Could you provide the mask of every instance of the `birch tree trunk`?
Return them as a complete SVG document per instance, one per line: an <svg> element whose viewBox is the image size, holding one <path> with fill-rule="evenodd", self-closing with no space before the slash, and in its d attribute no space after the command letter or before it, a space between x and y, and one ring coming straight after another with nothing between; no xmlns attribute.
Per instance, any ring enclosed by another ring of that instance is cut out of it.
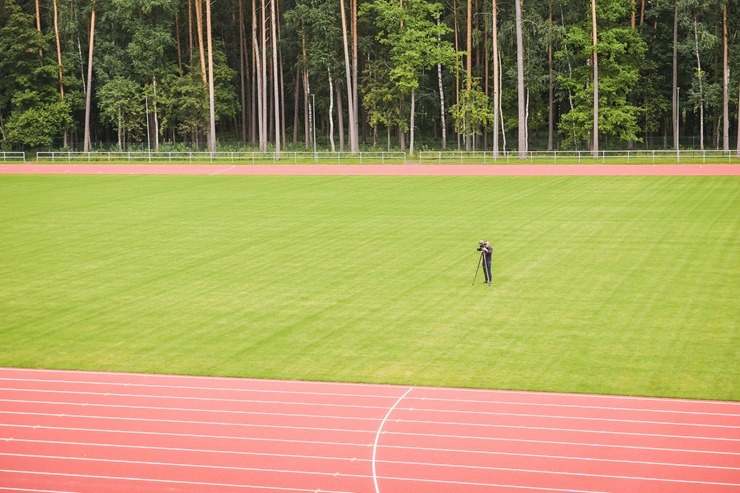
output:
<svg viewBox="0 0 740 493"><path fill-rule="evenodd" d="M355 147L352 152L359 152L359 114L360 110L359 101L358 78L358 19L357 0L350 0L351 30L352 52L352 85L353 107L353 121L351 122L354 129L355 139Z"/></svg>
<svg viewBox="0 0 740 493"><path fill-rule="evenodd" d="M679 139L678 88L678 20L679 0L674 0L674 15L673 38L673 54L672 67L673 71L672 76L672 94L673 132L674 147L677 152L679 149Z"/></svg>
<svg viewBox="0 0 740 493"><path fill-rule="evenodd" d="M548 102L548 144L547 151L553 151L554 126L554 80L553 57L553 45L551 34L548 38ZM548 1L548 27L551 33L552 31L553 22L552 13L552 1Z"/></svg>
<svg viewBox="0 0 740 493"><path fill-rule="evenodd" d="M239 61L240 83L240 92L241 110L240 114L241 130L240 134L242 144L245 144L247 140L247 115L246 92L246 72L247 68L245 48L246 48L244 15L243 10L243 3L239 1L238 13L239 17Z"/></svg>
<svg viewBox="0 0 740 493"><path fill-rule="evenodd" d="M95 3L93 2L92 6L91 17L88 55L88 65L86 91L85 119L84 124L84 129L83 148L84 152L89 152L91 146L90 125L91 102L92 84L93 60L95 25L95 15L96 17Z"/></svg>
<svg viewBox="0 0 740 493"><path fill-rule="evenodd" d="M257 12L256 0L252 0L252 42L255 71L256 89L256 98L257 114L256 123L259 148L260 152L266 152L265 128L263 115L265 110L263 109L264 103L263 95L265 91L263 84L262 54L257 36L258 19Z"/></svg>
<svg viewBox="0 0 740 493"><path fill-rule="evenodd" d="M473 15L472 0L467 0L466 29L466 90L469 94L472 89L472 19ZM472 151L472 132L467 132L463 137L466 151ZM520 0L515 0L518 4Z"/></svg>
<svg viewBox="0 0 740 493"><path fill-rule="evenodd" d="M695 14L694 20L695 55L697 62L697 74L699 86L699 101L700 123L700 150L704 151L704 103L703 80L703 74L701 66L701 60L699 48L698 31L698 22Z"/></svg>
<svg viewBox="0 0 740 493"><path fill-rule="evenodd" d="M446 111L443 85L442 70L442 64L438 62L437 66L438 84L440 103L441 130L442 142L442 149L446 151L446 117L445 113ZM437 37L438 43L438 48L441 44L441 36L439 33ZM440 26L440 18L438 15L437 20L437 25Z"/></svg>
<svg viewBox="0 0 740 493"><path fill-rule="evenodd" d="M206 6L207 52L208 50L208 84L209 106L209 123L208 148L210 153L215 153L216 151L215 107L214 73L213 64L212 29L210 0L205 0Z"/></svg>
<svg viewBox="0 0 740 493"><path fill-rule="evenodd" d="M355 98L353 94L352 69L349 53L347 21L346 16L345 0L340 0L340 7L343 38L343 44L348 97L347 104L348 108L350 151L353 154L359 153L358 130L355 122L357 121L356 116Z"/></svg>
<svg viewBox="0 0 740 493"><path fill-rule="evenodd" d="M729 137L729 73L728 50L727 8L727 4L726 2L722 4L723 24L723 151L729 153L730 148Z"/></svg>
<svg viewBox="0 0 740 493"><path fill-rule="evenodd" d="M275 147L276 159L280 159L281 145L282 135L280 123L280 114L281 116L279 91L280 91L278 63L278 53L276 19L276 8L275 4L276 0L270 0L271 26L272 59L273 71L273 98L275 142Z"/></svg>
<svg viewBox="0 0 740 493"><path fill-rule="evenodd" d="M57 0L53 0L53 22L57 55L60 100L64 101L63 64L61 50L61 44L58 25L58 9ZM65 128L63 135L63 148L68 148L68 132Z"/></svg>
<svg viewBox="0 0 740 493"><path fill-rule="evenodd" d="M411 89L411 97L410 120L410 139L409 153L412 157L414 154L415 126L415 89Z"/></svg>
<svg viewBox="0 0 740 493"><path fill-rule="evenodd" d="M153 84L154 104L153 102L154 110L154 150L158 152L159 144L159 133L158 110L157 102L156 81L156 75L153 78Z"/></svg>
<svg viewBox="0 0 740 493"><path fill-rule="evenodd" d="M207 70L203 35L202 4L202 0L195 0L196 20L196 28L200 60L201 72L201 77L204 87L207 87Z"/></svg>
<svg viewBox="0 0 740 493"><path fill-rule="evenodd" d="M493 73L493 110L494 114L493 129L493 156L496 160L499 156L499 137L498 126L500 102L499 67L498 31L497 12L497 0L492 0L492 29Z"/></svg>
<svg viewBox="0 0 740 493"><path fill-rule="evenodd" d="M527 127L525 103L524 68L523 52L524 48L523 44L522 25L522 13L521 4L523 0L515 0L516 32L517 58L517 82L518 104L518 155L519 159L527 159Z"/></svg>
<svg viewBox="0 0 740 493"><path fill-rule="evenodd" d="M593 54L593 133L592 154L594 158L598 158L599 152L599 85L598 62L598 55L597 44L598 40L596 12L596 0L591 0L592 20L592 32Z"/></svg>
<svg viewBox="0 0 740 493"><path fill-rule="evenodd" d="M329 103L329 109L328 113L329 119L329 137L331 149L331 152L335 152L334 131L334 119L333 115L334 101L334 96L333 79L331 69L327 68L328 75Z"/></svg>

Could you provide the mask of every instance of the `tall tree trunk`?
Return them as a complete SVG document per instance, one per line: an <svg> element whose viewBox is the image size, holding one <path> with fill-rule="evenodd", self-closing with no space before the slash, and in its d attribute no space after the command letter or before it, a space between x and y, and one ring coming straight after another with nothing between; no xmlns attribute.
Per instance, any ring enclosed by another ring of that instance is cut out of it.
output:
<svg viewBox="0 0 740 493"><path fill-rule="evenodd" d="M154 100L153 104L154 108L154 150L158 152L159 146L159 133L158 110L157 102L156 81L156 75L153 78L153 90Z"/></svg>
<svg viewBox="0 0 740 493"><path fill-rule="evenodd" d="M252 40L256 87L256 93L253 102L256 100L256 126L258 143L260 152L266 152L266 140L264 136L266 131L263 118L264 110L264 100L263 95L265 91L262 74L263 74L261 49L257 36L258 21L256 0L252 0Z"/></svg>
<svg viewBox="0 0 740 493"><path fill-rule="evenodd" d="M704 103L703 80L703 74L701 66L701 59L699 47L698 32L698 23L697 16L695 13L694 18L694 27L695 49L695 54L697 62L697 74L699 85L699 101L700 123L700 150L704 151Z"/></svg>
<svg viewBox="0 0 740 493"><path fill-rule="evenodd" d="M208 83L207 74L206 60L203 35L202 4L202 0L195 0L196 20L196 28L200 60L202 82L205 89Z"/></svg>
<svg viewBox="0 0 740 493"><path fill-rule="evenodd" d="M498 126L500 102L499 67L498 29L497 14L497 0L492 0L492 42L493 74L493 110L494 114L493 131L493 156L496 160L499 156L499 135Z"/></svg>
<svg viewBox="0 0 740 493"><path fill-rule="evenodd" d="M738 98L738 113L737 138L736 142L737 148L736 156L740 158L740 91L739 89Z"/></svg>
<svg viewBox="0 0 740 493"><path fill-rule="evenodd" d="M413 156L414 154L415 127L415 89L412 89L411 92L410 121L410 135L409 142L410 140L409 149L409 155Z"/></svg>
<svg viewBox="0 0 740 493"><path fill-rule="evenodd" d="M36 23L37 31L42 34L40 5L39 0L35 0L35 5ZM39 48L39 56L43 58L43 50Z"/></svg>
<svg viewBox="0 0 740 493"><path fill-rule="evenodd" d="M180 30L181 32L179 21L179 9L175 14L175 38L176 42L177 62L178 67L181 73L183 69L182 58L182 50L180 36Z"/></svg>
<svg viewBox="0 0 740 493"><path fill-rule="evenodd" d="M239 1L238 13L239 17L239 52L240 92L241 110L240 114L241 128L240 136L242 144L245 144L247 140L247 119L246 96L246 72L247 68L246 63L246 38L243 8L243 3Z"/></svg>
<svg viewBox="0 0 740 493"><path fill-rule="evenodd" d="M340 0L340 9L343 37L343 45L345 61L345 70L347 83L348 101L347 99L349 126L350 152L353 154L359 153L358 129L355 124L356 120L356 108L354 104L355 98L353 94L352 65L350 62L346 13L345 0Z"/></svg>
<svg viewBox="0 0 740 493"><path fill-rule="evenodd" d="M460 68L461 64L459 58L460 51L459 32L459 23L457 13L458 13L457 0L453 0L453 15L455 47L455 104L459 105L460 99ZM457 149L459 150L461 146L461 134L456 131L457 141Z"/></svg>
<svg viewBox="0 0 740 493"><path fill-rule="evenodd" d="M340 152L344 152L345 148L344 120L343 104L342 99L342 94L340 84L336 84L337 112L337 116L339 136L339 148Z"/></svg>
<svg viewBox="0 0 740 493"><path fill-rule="evenodd" d="M193 63L194 53L193 28L193 0L188 0L188 38L189 60L191 65Z"/></svg>
<svg viewBox="0 0 740 493"><path fill-rule="evenodd" d="M473 55L472 42L472 19L473 15L472 0L467 0L466 27L466 90L468 94L472 89L472 59ZM464 135L465 149L467 151L472 151L472 132L469 131ZM517 4L520 0L516 0Z"/></svg>
<svg viewBox="0 0 740 493"><path fill-rule="evenodd" d="M63 64L61 50L61 44L58 25L58 9L57 0L53 0L53 22L55 37L56 50L57 54L58 72L60 97L63 101L64 99L63 68ZM65 136L66 138L66 131Z"/></svg>
<svg viewBox="0 0 740 493"><path fill-rule="evenodd" d="M278 22L281 17L279 0L275 0L275 16L277 24L276 38L278 47L277 51L279 76L280 80L279 87L280 92L279 96L281 117L280 122L280 133L282 141L282 147L287 146L287 131L286 126L287 120L286 107L285 100L286 102L285 92L286 88L285 79L285 72L283 60L283 54L279 47L282 39L280 22Z"/></svg>
<svg viewBox="0 0 740 493"><path fill-rule="evenodd" d="M89 152L91 146L90 125L91 104L92 84L93 60L94 45L95 23L96 10L94 0L92 4L88 55L88 65L86 91L85 119L84 124L84 129L83 148L84 152Z"/></svg>
<svg viewBox="0 0 740 493"><path fill-rule="evenodd" d="M591 0L592 20L592 32L593 54L593 96L594 100L593 105L593 133L592 154L595 159L599 154L599 85L598 62L598 50L597 48L598 40L596 10L596 0Z"/></svg>
<svg viewBox="0 0 740 493"><path fill-rule="evenodd" d="M518 155L519 159L527 159L527 127L525 103L524 66L524 52L522 29L522 13L521 4L523 0L515 0L516 35L517 55L517 82L518 104Z"/></svg>
<svg viewBox="0 0 740 493"><path fill-rule="evenodd" d="M730 153L729 152L730 148L729 137L729 72L728 49L727 9L727 2L725 1L722 6L723 22L723 151Z"/></svg>
<svg viewBox="0 0 740 493"><path fill-rule="evenodd" d="M304 138L305 148L308 149L312 146L312 134L310 100L311 95L310 84L310 79L308 71L307 50L304 32L302 31L301 39L302 47L302 57L303 61L301 71L301 76L304 92L303 100L304 114Z"/></svg>
<svg viewBox="0 0 740 493"><path fill-rule="evenodd" d="M360 110L359 101L358 78L358 63L359 59L358 54L358 13L357 0L350 0L351 30L352 54L352 79L353 115L353 119L352 124L354 128L354 133L356 137L356 152L359 152L359 114Z"/></svg>
<svg viewBox="0 0 740 493"><path fill-rule="evenodd" d="M261 0L260 28L261 32L260 38L261 44L261 68L262 86L263 90L262 95L263 100L262 109L262 114L263 142L262 144L263 152L267 151L270 134L269 117L269 88L268 75L267 52L267 13L266 0Z"/></svg>
<svg viewBox="0 0 740 493"><path fill-rule="evenodd" d="M334 119L333 115L334 103L334 86L332 74L330 68L327 69L328 74L328 78L329 108L328 114L329 120L329 138L330 142L331 152L335 152L334 129Z"/></svg>
<svg viewBox="0 0 740 493"><path fill-rule="evenodd" d="M296 67L295 73L296 73L295 79L294 96L294 103L293 126L293 145L297 145L298 141L299 119L299 112L300 108L299 101L300 87L300 83L302 79L302 76L299 77L302 71Z"/></svg>
<svg viewBox="0 0 740 493"><path fill-rule="evenodd" d="M553 151L554 127L554 80L553 57L553 47L552 36L548 36L548 144L547 151ZM553 26L552 9L552 1L548 1L548 28L551 33Z"/></svg>
<svg viewBox="0 0 740 493"><path fill-rule="evenodd" d="M447 139L446 128L446 111L443 85L442 70L442 63L437 64L438 85L440 104L441 131L442 141L442 149L446 151L446 143ZM438 48L441 44L441 35L438 33ZM441 22L439 15L437 18L437 25L439 26Z"/></svg>
<svg viewBox="0 0 740 493"><path fill-rule="evenodd" d="M57 54L58 72L60 99L64 102L64 98L63 65L61 50L61 44L58 25L58 9L57 0L53 0L53 22L55 37L56 50ZM66 127L63 134L63 147L68 148L68 132Z"/></svg>
<svg viewBox="0 0 740 493"><path fill-rule="evenodd" d="M673 37L672 79L672 115L674 148L677 152L679 149L679 116L678 85L678 40L679 10L679 0L674 0L674 14Z"/></svg>
<svg viewBox="0 0 740 493"><path fill-rule="evenodd" d="M499 97L498 104L500 120L501 138L501 145L502 143L504 154L506 151L506 147L507 143L505 129L504 113L500 109L502 108L503 98L503 94L501 90L499 90ZM499 88L503 87L503 71L499 69ZM499 67L503 67L503 56L500 50L499 53Z"/></svg>
<svg viewBox="0 0 740 493"><path fill-rule="evenodd" d="M280 88L279 79L278 56L278 46L276 22L276 0L270 0L271 28L272 59L273 71L273 99L274 119L275 141L275 147L276 159L280 159L281 145L282 135L280 121L281 114L279 92Z"/></svg>
<svg viewBox="0 0 740 493"><path fill-rule="evenodd" d="M313 135L312 131L313 127L313 111L311 103L311 97L310 79L307 68L304 68L303 72L304 90L304 99L305 129L304 134L305 148L308 149L312 147L313 143Z"/></svg>
<svg viewBox="0 0 740 493"><path fill-rule="evenodd" d="M206 0L206 19L207 39L208 61L208 83L209 105L209 127L208 144L209 152L216 153L216 139L215 116L215 100L214 77L213 57L212 36L212 29L210 0Z"/></svg>
<svg viewBox="0 0 740 493"><path fill-rule="evenodd" d="M264 122L262 118L262 95L265 89L262 85L262 56L259 43L257 39L257 26L259 26L257 14L257 0L252 0L252 59L254 62L254 79L257 84L253 84L252 113L252 129L255 130L260 152L266 152L263 135L265 131Z"/></svg>

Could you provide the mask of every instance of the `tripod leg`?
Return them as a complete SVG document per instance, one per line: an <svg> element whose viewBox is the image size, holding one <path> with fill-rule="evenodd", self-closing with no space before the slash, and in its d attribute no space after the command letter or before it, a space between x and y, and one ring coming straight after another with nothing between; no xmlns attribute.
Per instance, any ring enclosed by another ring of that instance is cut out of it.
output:
<svg viewBox="0 0 740 493"><path fill-rule="evenodd" d="M481 254L481 256L479 258L473 281L471 285L471 286L474 285L477 278L477 275L480 268L481 264L483 260L483 254Z"/></svg>

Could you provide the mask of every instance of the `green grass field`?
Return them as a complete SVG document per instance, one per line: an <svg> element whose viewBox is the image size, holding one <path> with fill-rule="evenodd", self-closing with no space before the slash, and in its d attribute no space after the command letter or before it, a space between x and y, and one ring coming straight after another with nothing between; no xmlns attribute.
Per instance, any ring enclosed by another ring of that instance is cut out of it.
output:
<svg viewBox="0 0 740 493"><path fill-rule="evenodd" d="M518 177L22 176L0 175L0 366L106 370L664 396L740 400L740 181L735 177ZM479 257L475 248L480 239L490 239L495 247L493 288L472 283Z"/></svg>

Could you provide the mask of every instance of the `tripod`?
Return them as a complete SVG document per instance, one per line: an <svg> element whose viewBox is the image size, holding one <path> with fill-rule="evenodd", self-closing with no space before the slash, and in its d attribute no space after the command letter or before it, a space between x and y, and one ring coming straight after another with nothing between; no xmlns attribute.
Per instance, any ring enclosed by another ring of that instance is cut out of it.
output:
<svg viewBox="0 0 740 493"><path fill-rule="evenodd" d="M485 255L486 251L481 251L481 254L479 258L475 274L472 285L474 285L477 278L478 271L482 263L484 265L485 277L486 277L485 281L488 286L492 286L492 274L491 270L490 265L486 260Z"/></svg>
<svg viewBox="0 0 740 493"><path fill-rule="evenodd" d="M484 252L481 252L481 253L478 260L477 267L475 273L474 279L471 285L471 286L474 285L477 278L477 275L481 265L484 261Z"/></svg>

